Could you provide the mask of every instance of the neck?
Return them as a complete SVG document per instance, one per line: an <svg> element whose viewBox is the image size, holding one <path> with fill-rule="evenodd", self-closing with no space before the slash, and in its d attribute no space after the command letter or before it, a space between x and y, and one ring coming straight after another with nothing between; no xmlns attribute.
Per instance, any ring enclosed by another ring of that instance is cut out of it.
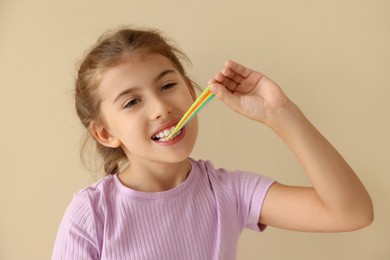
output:
<svg viewBox="0 0 390 260"><path fill-rule="evenodd" d="M168 190L174 188L185 180L191 169L191 161L187 158L186 160L177 163L145 162L136 162L132 161L127 168L117 175L118 177L125 186L138 191L149 192L159 192Z"/></svg>

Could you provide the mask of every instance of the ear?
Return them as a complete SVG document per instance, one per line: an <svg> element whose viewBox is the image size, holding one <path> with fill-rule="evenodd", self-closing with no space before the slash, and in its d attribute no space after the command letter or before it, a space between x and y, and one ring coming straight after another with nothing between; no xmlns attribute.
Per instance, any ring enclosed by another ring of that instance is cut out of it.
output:
<svg viewBox="0 0 390 260"><path fill-rule="evenodd" d="M120 146L121 145L121 141L117 138L111 134L110 130L103 125L103 124L93 120L94 121L91 121L89 129L91 133L98 142L104 146L112 148L116 148Z"/></svg>

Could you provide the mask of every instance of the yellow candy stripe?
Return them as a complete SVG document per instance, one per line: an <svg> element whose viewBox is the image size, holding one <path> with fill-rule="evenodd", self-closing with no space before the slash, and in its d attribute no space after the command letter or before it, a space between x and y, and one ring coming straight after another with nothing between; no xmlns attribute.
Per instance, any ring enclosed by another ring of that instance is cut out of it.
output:
<svg viewBox="0 0 390 260"><path fill-rule="evenodd" d="M183 116L176 126L174 130L167 138L167 140L171 139L171 137L179 131L186 123L187 119L191 119L193 115L199 111L199 109L203 107L203 104L207 103L209 99L213 97L215 95L209 90L209 86L208 86L190 107L187 111Z"/></svg>

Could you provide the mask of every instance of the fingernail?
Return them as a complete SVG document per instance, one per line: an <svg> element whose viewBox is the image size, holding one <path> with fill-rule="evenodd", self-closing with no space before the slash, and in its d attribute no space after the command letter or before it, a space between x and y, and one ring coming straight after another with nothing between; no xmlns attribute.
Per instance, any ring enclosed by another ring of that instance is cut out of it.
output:
<svg viewBox="0 0 390 260"><path fill-rule="evenodd" d="M218 86L214 84L210 86L210 91L214 93L216 93L218 88Z"/></svg>

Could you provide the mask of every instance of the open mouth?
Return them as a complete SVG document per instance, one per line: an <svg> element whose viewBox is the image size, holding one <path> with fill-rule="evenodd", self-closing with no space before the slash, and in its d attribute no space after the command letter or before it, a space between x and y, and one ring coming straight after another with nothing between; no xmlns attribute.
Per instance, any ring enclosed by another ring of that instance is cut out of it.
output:
<svg viewBox="0 0 390 260"><path fill-rule="evenodd" d="M168 141L167 138L174 130L175 128L175 126L173 126L169 128L159 132L156 134L152 136L152 140L160 142L164 142ZM182 130L180 130L169 139L172 140L181 133Z"/></svg>

